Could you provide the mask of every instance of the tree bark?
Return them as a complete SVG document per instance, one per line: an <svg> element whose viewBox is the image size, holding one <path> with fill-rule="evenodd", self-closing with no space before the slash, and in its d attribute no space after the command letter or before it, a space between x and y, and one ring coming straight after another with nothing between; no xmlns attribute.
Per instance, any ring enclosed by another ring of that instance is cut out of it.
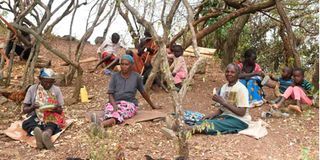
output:
<svg viewBox="0 0 320 160"><path fill-rule="evenodd" d="M13 44L13 46L10 52L10 61L8 69L6 82L5 85L8 86L10 85L11 75L14 61L14 57L16 45L17 43L17 39L16 39Z"/></svg>
<svg viewBox="0 0 320 160"><path fill-rule="evenodd" d="M317 90L319 90L319 57L318 60L317 60L315 65L314 63L314 72L312 78L312 82L316 89Z"/></svg>
<svg viewBox="0 0 320 160"><path fill-rule="evenodd" d="M192 8L187 0L183 0L183 4L184 4L187 10L188 15L187 18L187 19L189 26L190 29L192 34L192 45L194 49L194 53L197 58L200 57L200 52L198 48L198 44L197 42L195 29L193 25L193 20L194 14Z"/></svg>
<svg viewBox="0 0 320 160"><path fill-rule="evenodd" d="M107 27L105 29L103 33L103 36L105 39L108 32L111 25L112 20L115 15L117 9L115 8L117 8L116 5L115 3L115 5L112 12L111 16L109 17Z"/></svg>
<svg viewBox="0 0 320 160"><path fill-rule="evenodd" d="M288 17L284 9L283 5L280 0L275 0L276 2L276 7L282 21L283 21L283 24L285 27L287 35L286 33L287 38L283 39L283 40L287 40L289 42L285 42L289 44L288 52L289 52L288 54L293 56L294 58L294 66L297 67L301 67L300 54L297 52L296 47L296 38L292 30L292 28Z"/></svg>
<svg viewBox="0 0 320 160"><path fill-rule="evenodd" d="M235 20L232 26L228 31L228 35L226 40L224 43L223 48L223 52L224 52L221 65L222 65L222 68L226 67L229 63L233 62L235 55L236 49L237 51L238 43L240 38L240 34L241 34L244 27L246 23L247 23L250 16L250 14L249 14L238 17L236 20Z"/></svg>
<svg viewBox="0 0 320 160"><path fill-rule="evenodd" d="M118 8L119 13L125 21L127 25L128 29L129 32L132 38L134 46L136 47L134 48L137 48L139 44L139 38L140 40L139 34L135 31L131 22L128 16L128 12L124 13L121 8L120 5L119 3Z"/></svg>

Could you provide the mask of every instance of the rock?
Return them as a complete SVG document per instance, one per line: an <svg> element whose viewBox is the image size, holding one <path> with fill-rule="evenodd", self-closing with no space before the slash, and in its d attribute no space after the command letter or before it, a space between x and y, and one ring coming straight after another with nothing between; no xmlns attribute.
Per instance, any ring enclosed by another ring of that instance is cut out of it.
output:
<svg viewBox="0 0 320 160"><path fill-rule="evenodd" d="M165 127L163 127L162 126L161 131L168 139L177 139L177 137L176 133L172 130Z"/></svg>
<svg viewBox="0 0 320 160"><path fill-rule="evenodd" d="M77 100L74 98L66 98L64 99L65 103L65 106L67 106L77 103Z"/></svg>
<svg viewBox="0 0 320 160"><path fill-rule="evenodd" d="M105 38L103 37L96 37L95 42L96 45L101 45L105 40Z"/></svg>
<svg viewBox="0 0 320 160"><path fill-rule="evenodd" d="M0 96L0 105L1 105L7 102L8 100L8 99L2 96Z"/></svg>
<svg viewBox="0 0 320 160"><path fill-rule="evenodd" d="M62 38L62 39L70 41L69 40L71 39L71 41L75 41L78 40L74 37L69 35L64 35Z"/></svg>
<svg viewBox="0 0 320 160"><path fill-rule="evenodd" d="M198 68L196 72L196 74L205 74L206 73L206 69L207 63L205 62L200 64L199 64Z"/></svg>

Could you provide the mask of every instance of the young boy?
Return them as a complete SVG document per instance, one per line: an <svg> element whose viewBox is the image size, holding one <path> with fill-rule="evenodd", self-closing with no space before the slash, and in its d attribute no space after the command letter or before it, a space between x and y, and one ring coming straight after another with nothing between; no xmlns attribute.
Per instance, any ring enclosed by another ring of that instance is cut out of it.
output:
<svg viewBox="0 0 320 160"><path fill-rule="evenodd" d="M270 75L270 79L274 81L278 82L278 84L274 85L267 83L266 85L271 88L274 88L275 90L275 94L277 97L276 99L271 101L272 104L279 102L281 98L280 97L285 91L293 82L292 78L292 68L288 67L284 67L282 70L281 77L276 77L272 75Z"/></svg>
<svg viewBox="0 0 320 160"><path fill-rule="evenodd" d="M24 103L23 113L28 114L29 118L24 121L21 127L27 132L29 136L35 136L37 147L39 149L44 149L42 148L51 149L54 147L53 143L51 140L51 136L61 131L61 128L64 127L65 123L64 115L62 107L64 103L62 94L59 87L54 85L55 81L54 77L55 75L52 69L42 68L39 77L40 83L32 85L28 90L23 103Z"/></svg>
<svg viewBox="0 0 320 160"><path fill-rule="evenodd" d="M172 71L172 76L174 77L174 81L175 85L178 89L181 89L182 85L182 81L187 77L188 72L186 63L183 56L183 48L179 45L173 45L171 48L172 53L173 51L174 57L174 61L170 67L170 68Z"/></svg>
<svg viewBox="0 0 320 160"><path fill-rule="evenodd" d="M311 99L309 98L313 93L315 88L311 83L304 79L304 70L300 68L297 68L293 70L293 82L291 86L287 88L281 97L281 100L276 104L272 105L272 107L277 109L277 108L281 107L282 103L287 99L290 97L296 101L296 104L294 105L288 105L288 108L296 111L300 113L302 112L301 107L301 103L311 106L313 103Z"/></svg>
<svg viewBox="0 0 320 160"><path fill-rule="evenodd" d="M94 70L95 70L103 63L108 66L110 64L111 64L110 68L112 68L117 64L114 62L118 61L119 56L118 53L120 48L124 48L122 44L119 42L120 38L120 35L117 33L113 33L111 37L111 41L108 39L104 41L98 49L97 51L100 61L95 67ZM102 52L102 56L101 54Z"/></svg>

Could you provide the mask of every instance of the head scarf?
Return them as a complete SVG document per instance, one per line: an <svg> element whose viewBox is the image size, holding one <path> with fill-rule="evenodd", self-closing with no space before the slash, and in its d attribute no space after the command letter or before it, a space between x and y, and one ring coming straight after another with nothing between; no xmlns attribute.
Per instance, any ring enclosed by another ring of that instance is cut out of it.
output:
<svg viewBox="0 0 320 160"><path fill-rule="evenodd" d="M125 59L128 60L132 65L134 62L133 57L129 55L123 55L121 58L121 60Z"/></svg>
<svg viewBox="0 0 320 160"><path fill-rule="evenodd" d="M40 71L39 77L44 78L50 79L54 79L55 77L55 73L52 69L48 68L42 68Z"/></svg>

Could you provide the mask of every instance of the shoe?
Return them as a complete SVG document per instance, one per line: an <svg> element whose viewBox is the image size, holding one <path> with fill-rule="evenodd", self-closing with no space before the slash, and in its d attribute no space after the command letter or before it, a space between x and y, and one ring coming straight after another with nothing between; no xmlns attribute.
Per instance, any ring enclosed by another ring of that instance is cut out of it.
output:
<svg viewBox="0 0 320 160"><path fill-rule="evenodd" d="M268 118L272 117L272 113L270 112L262 112L261 115L262 118Z"/></svg>
<svg viewBox="0 0 320 160"><path fill-rule="evenodd" d="M42 137L42 141L46 148L47 149L52 149L54 147L53 143L51 139L51 135L49 133L45 132L43 132Z"/></svg>
<svg viewBox="0 0 320 160"><path fill-rule="evenodd" d="M36 140L36 144L38 149L43 149L44 147L42 139L42 134L43 134L42 130L38 127L36 127L35 129L34 127L33 133Z"/></svg>

